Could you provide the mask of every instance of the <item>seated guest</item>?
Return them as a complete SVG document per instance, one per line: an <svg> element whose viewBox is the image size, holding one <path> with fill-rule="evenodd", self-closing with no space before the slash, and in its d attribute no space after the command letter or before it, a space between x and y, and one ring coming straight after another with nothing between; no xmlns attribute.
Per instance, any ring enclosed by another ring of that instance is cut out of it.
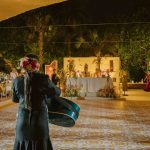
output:
<svg viewBox="0 0 150 150"><path fill-rule="evenodd" d="M78 71L76 71L76 77L81 77L81 73L78 69Z"/></svg>
<svg viewBox="0 0 150 150"><path fill-rule="evenodd" d="M101 76L101 69L100 71L97 67L94 74L94 78L102 77Z"/></svg>
<svg viewBox="0 0 150 150"><path fill-rule="evenodd" d="M90 77L90 72L88 72L88 64L85 64L84 67L84 71L82 72L82 76L85 77Z"/></svg>
<svg viewBox="0 0 150 150"><path fill-rule="evenodd" d="M52 72L51 78L52 82L56 85L58 85L58 84L60 80L56 72L56 69L53 69L53 74Z"/></svg>
<svg viewBox="0 0 150 150"><path fill-rule="evenodd" d="M106 71L106 77L110 77L110 70L108 68Z"/></svg>
<svg viewBox="0 0 150 150"><path fill-rule="evenodd" d="M75 78L76 77L76 73L73 69L71 72L70 70L70 77Z"/></svg>
<svg viewBox="0 0 150 150"><path fill-rule="evenodd" d="M51 80L52 78L52 76L54 68L50 66L48 69L47 75L48 75Z"/></svg>
<svg viewBox="0 0 150 150"><path fill-rule="evenodd" d="M102 71L102 74L101 72L102 77L111 77L109 69L104 70L106 71Z"/></svg>
<svg viewBox="0 0 150 150"><path fill-rule="evenodd" d="M15 79L18 75L18 73L14 67L10 73L10 75L11 79Z"/></svg>

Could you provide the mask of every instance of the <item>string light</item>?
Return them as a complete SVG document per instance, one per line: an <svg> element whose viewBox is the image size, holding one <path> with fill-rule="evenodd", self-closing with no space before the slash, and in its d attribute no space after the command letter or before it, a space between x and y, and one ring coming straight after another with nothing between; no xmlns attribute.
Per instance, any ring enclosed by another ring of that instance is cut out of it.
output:
<svg viewBox="0 0 150 150"><path fill-rule="evenodd" d="M89 24L60 24L48 25L51 26L61 27L78 26L97 26L112 25L123 25L138 24L150 24L150 22L122 22L118 23L101 23L93 24L95 23ZM31 28L35 28L38 26L0 26L0 29L20 29ZM12 42L0 42L0 45L7 45L5 44L12 45L27 45L28 43L20 42L22 43ZM111 41L101 41L101 43L130 43L130 41L113 41L109 40ZM67 44L68 42L64 42L60 41L56 42L53 41L48 43L57 44ZM86 42L82 42L82 44L89 43L95 43L91 41L84 41ZM69 42L71 44L75 44L79 42L76 41L73 41ZM144 42L145 40L138 40L136 41L131 41L134 42L142 42L142 41ZM36 43L29 43L31 44L38 44Z"/></svg>
<svg viewBox="0 0 150 150"><path fill-rule="evenodd" d="M64 25L66 24L60 25L53 25L56 26L98 26L111 25L122 25L135 24L150 24L150 22L123 22L121 23L104 23L90 24L70 24Z"/></svg>
<svg viewBox="0 0 150 150"><path fill-rule="evenodd" d="M7 26L0 26L0 29L7 29L11 28L14 29L18 29L31 28L35 28L37 26L9 26L11 27Z"/></svg>
<svg viewBox="0 0 150 150"><path fill-rule="evenodd" d="M87 24L89 23L85 24L53 24L47 26L50 26L62 27L73 26L97 26L112 25L123 25L138 24L150 24L150 22L118 22L114 23L93 23L89 24L91 23ZM19 28L17 29L21 28L23 29L26 28L35 28L38 26L0 26L0 28L3 28L1 29L6 28Z"/></svg>
<svg viewBox="0 0 150 150"><path fill-rule="evenodd" d="M0 45L26 45L29 43L22 43L12 42L14 43L8 42L0 42ZM109 40L111 41L102 41L99 43L132 43L130 42L132 41L113 41ZM76 41L68 42L63 42L59 41L61 42L50 42L48 43L55 44L65 44L70 43L71 44L75 44L80 43ZM82 44L91 43L91 44L96 42L89 41L85 41L87 42L82 42ZM139 42L143 42L146 40L136 40L134 41L131 42L136 42L138 43ZM29 44L38 44L34 42L32 43ZM44 41L43 43L45 43Z"/></svg>

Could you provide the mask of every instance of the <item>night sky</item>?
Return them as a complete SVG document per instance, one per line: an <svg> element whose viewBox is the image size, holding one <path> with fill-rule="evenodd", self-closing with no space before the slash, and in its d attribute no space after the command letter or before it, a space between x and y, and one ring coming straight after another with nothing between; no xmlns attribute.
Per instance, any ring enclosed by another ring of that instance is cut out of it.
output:
<svg viewBox="0 0 150 150"><path fill-rule="evenodd" d="M41 12L44 14L42 15L50 14L55 17L58 22L62 23L64 22L61 22L62 17L67 16L75 17L79 14L81 13L82 14L82 18L84 18L84 23L90 23L111 22L126 22L131 21L129 22L136 21L150 21L150 0L70 0L65 2L48 6L36 9L36 10L29 11L21 15L16 16L11 19L8 19L8 21L18 20L25 22L24 17L25 16L29 16L29 17L34 14ZM8 22L6 21L4 21L4 22ZM63 12L65 11L66 13Z"/></svg>
<svg viewBox="0 0 150 150"><path fill-rule="evenodd" d="M150 0L86 0L82 0L81 5L84 5L84 1L86 5L84 6L87 14L92 17L95 22L108 22L113 20L118 22L120 18L120 21L126 21L123 19L128 18L128 20L133 21L131 18L137 18L136 22L137 21L149 21L150 19Z"/></svg>

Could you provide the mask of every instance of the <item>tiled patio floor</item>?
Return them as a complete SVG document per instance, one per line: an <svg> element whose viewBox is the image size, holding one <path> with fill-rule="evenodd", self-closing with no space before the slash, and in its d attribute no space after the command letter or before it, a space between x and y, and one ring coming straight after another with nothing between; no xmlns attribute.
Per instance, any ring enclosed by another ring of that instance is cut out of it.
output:
<svg viewBox="0 0 150 150"><path fill-rule="evenodd" d="M53 125L49 125L51 138L53 144L54 150L150 150L150 101L130 101L108 100L96 100L73 100L80 105L81 109L80 115L78 121L77 119L76 125L72 128L66 128ZM13 105L1 110L0 111L0 150L12 150L13 143L15 136L15 120L17 108L17 105Z"/></svg>

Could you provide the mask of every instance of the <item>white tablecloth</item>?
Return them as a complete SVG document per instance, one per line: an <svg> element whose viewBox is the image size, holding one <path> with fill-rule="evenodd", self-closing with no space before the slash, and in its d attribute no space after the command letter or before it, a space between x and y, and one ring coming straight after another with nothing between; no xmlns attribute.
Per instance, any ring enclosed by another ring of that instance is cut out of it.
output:
<svg viewBox="0 0 150 150"><path fill-rule="evenodd" d="M110 77L108 81L107 78L68 78L66 82L66 86L69 88L74 87L76 87L80 89L80 92L96 92L101 89L104 89L105 86L110 86L111 89L113 87L113 83L111 78Z"/></svg>

